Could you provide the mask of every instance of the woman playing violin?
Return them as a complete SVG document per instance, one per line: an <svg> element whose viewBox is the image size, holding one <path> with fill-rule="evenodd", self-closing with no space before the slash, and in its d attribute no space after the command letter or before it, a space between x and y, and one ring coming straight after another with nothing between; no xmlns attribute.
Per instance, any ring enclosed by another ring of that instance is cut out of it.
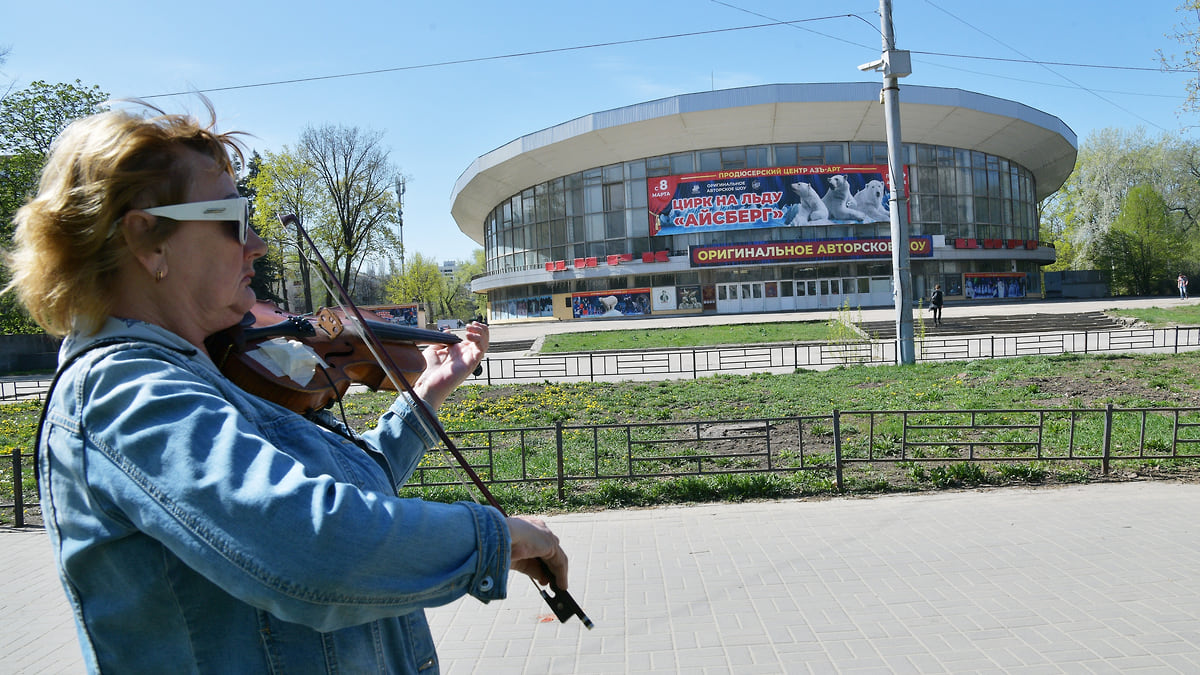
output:
<svg viewBox="0 0 1200 675"><path fill-rule="evenodd" d="M548 583L539 558L565 588L568 563L555 535L537 519L509 518L476 503L440 504L395 496L436 438L416 416L417 401L402 393L373 429L358 436L326 415L322 424L243 391L218 372L204 346L205 337L238 323L256 301L250 285L254 262L267 248L248 224L246 201L238 196L230 152L242 156L235 136L193 119L152 109L145 116L116 110L73 123L56 141L35 196L17 214L12 286L35 319L50 333L65 337L39 443L39 481L45 521L88 668L92 672L364 672L437 673L438 663L423 609L470 595L484 602L505 597L510 567ZM488 346L488 328L478 323L468 326L462 343L426 349L428 365L414 384L414 393L435 409L477 366Z"/></svg>

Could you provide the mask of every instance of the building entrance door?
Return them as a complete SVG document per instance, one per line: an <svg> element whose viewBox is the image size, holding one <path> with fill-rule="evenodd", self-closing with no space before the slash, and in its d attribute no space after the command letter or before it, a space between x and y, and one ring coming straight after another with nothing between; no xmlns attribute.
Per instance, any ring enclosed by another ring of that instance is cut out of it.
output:
<svg viewBox="0 0 1200 675"><path fill-rule="evenodd" d="M798 280L794 282L795 284L795 300L794 298L795 309L800 310L816 309L818 300L817 291L817 282L814 280Z"/></svg>
<svg viewBox="0 0 1200 675"><path fill-rule="evenodd" d="M741 284L733 283L722 283L717 285L717 309L718 313L736 313L741 311L741 306L739 288Z"/></svg>
<svg viewBox="0 0 1200 675"><path fill-rule="evenodd" d="M840 306L842 301L841 279L820 279L818 282L819 295L817 307L822 308L836 308Z"/></svg>
<svg viewBox="0 0 1200 675"><path fill-rule="evenodd" d="M717 283L717 309L719 313L747 313L764 311L764 284L760 282Z"/></svg>
<svg viewBox="0 0 1200 675"><path fill-rule="evenodd" d="M764 301L764 284L761 282L740 283L741 289L741 312L762 312L765 306Z"/></svg>

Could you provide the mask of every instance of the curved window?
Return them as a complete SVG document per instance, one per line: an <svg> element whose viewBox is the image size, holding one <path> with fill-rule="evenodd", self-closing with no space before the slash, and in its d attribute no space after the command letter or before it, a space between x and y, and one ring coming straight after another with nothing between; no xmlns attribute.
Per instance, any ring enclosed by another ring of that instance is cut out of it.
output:
<svg viewBox="0 0 1200 675"><path fill-rule="evenodd" d="M848 143L825 142L715 148L645 158L586 170L524 189L493 209L484 223L486 267L489 274L538 269L552 262L630 253L637 260L645 253L665 250L680 256L691 246L802 238L794 228L719 231L685 235L650 236L646 203L646 178L650 177L742 168L855 164L888 164L886 142ZM919 144L904 144L903 155L908 171L910 232L915 235L944 235L949 240L960 238L1033 240L1039 237L1033 173L1005 158L965 149ZM890 236L887 222L856 225L835 224L805 228L803 239Z"/></svg>

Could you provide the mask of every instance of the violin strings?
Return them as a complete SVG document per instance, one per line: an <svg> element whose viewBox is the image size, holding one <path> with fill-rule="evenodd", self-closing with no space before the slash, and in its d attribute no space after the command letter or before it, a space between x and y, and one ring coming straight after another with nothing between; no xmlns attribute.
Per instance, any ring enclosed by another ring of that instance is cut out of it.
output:
<svg viewBox="0 0 1200 675"><path fill-rule="evenodd" d="M383 364L382 356L376 351L373 341L368 339L363 328L352 318L351 314L342 304L339 293L335 291L327 279L321 265L312 264L302 247L297 247L302 255L317 271L316 277L326 292L328 297L337 298L338 307L344 312L343 326L350 324L352 329L361 339L378 363ZM454 462L446 462L453 475L474 503L481 504L478 496L466 480L465 469L455 470ZM438 435L424 415L416 414L415 417L427 437L438 439ZM391 382L398 394L407 394L407 387L396 381L390 368L383 368L385 374ZM438 449L444 454L451 454L450 449L442 445ZM420 399L413 401L413 405L425 405ZM430 415L436 414L430 409Z"/></svg>
<svg viewBox="0 0 1200 675"><path fill-rule="evenodd" d="M425 405L407 379L400 378L403 389L420 409L416 416L422 418L422 425L428 430L431 425L436 432L435 436L443 443L445 451L451 454L461 467L462 471L475 483L479 491L502 516L508 515L454 444L436 418L432 409ZM360 326L365 343L374 342L376 338L345 290L341 286L297 218L290 214L278 214L279 220L285 226L292 221L296 226L297 230L309 244L321 270L317 277L328 275L328 280L322 279L328 293L339 298L339 306L346 313L346 308L341 305L342 300L349 305L355 317L364 323ZM549 587L556 593L553 597L538 587L541 595L551 607L560 621L566 622L571 614L577 615L589 630L593 628L593 623L565 590L557 587L545 560L541 559L542 568L550 577ZM384 359L372 349L372 353L386 372L396 369L388 354ZM464 481L463 486L475 502L480 503L473 492ZM333 293L327 281L337 287L338 293ZM297 246L300 255L304 256L303 246Z"/></svg>

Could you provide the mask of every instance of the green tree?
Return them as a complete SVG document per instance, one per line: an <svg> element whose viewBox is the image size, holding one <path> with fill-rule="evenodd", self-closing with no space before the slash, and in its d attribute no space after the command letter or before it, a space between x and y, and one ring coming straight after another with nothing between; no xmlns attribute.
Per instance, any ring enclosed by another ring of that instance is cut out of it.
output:
<svg viewBox="0 0 1200 675"><path fill-rule="evenodd" d="M443 275L435 261L418 252L407 258L403 275L394 270L385 287L385 296L389 302L399 304L413 302L425 303L436 315L443 315L445 308L445 285Z"/></svg>
<svg viewBox="0 0 1200 675"><path fill-rule="evenodd" d="M381 144L382 134L353 127L326 125L321 127L307 127L301 135L300 150L303 159L316 173L326 193L331 217L328 228L323 228L323 244L329 247L328 263L344 288L353 296L356 279L364 263L371 258L388 258L399 245L397 238L389 225L396 224L397 198L391 190L400 174L390 161L388 152Z"/></svg>
<svg viewBox="0 0 1200 675"><path fill-rule="evenodd" d="M1081 146L1074 171L1060 190L1042 204L1041 236L1055 245L1058 259L1049 269L1087 269L1098 264L1096 247L1115 221L1130 190L1139 183L1154 186L1166 204L1171 217L1169 222L1187 238L1195 236L1196 220L1200 213L1200 152L1195 142L1168 133L1152 139L1140 128L1130 131L1109 128L1091 134Z"/></svg>
<svg viewBox="0 0 1200 675"><path fill-rule="evenodd" d="M0 155L4 162L0 172L5 177L0 183L0 220L4 229L0 231L0 236L6 245L11 241L13 215L35 189L39 175L53 141L71 121L105 110L103 103L109 96L97 86L87 87L77 80L72 84L49 84L43 81L35 81L26 88L9 94L0 99Z"/></svg>
<svg viewBox="0 0 1200 675"><path fill-rule="evenodd" d="M448 316L467 320L476 315L483 316L486 312L486 294L475 294L470 289L471 279L485 272L485 259L484 250L480 248L473 251L471 260L466 262L460 261L452 278L448 279L449 287L449 299Z"/></svg>
<svg viewBox="0 0 1200 675"><path fill-rule="evenodd" d="M1082 259L1079 248L1075 243L1078 227L1074 215L1067 202L1068 194L1061 190L1045 200L1039 207L1039 239L1044 242L1048 242L1055 248L1055 262L1042 268L1046 272L1080 269L1087 268L1087 261Z"/></svg>
<svg viewBox="0 0 1200 675"><path fill-rule="evenodd" d="M268 248L267 253L254 261L255 275L250 284L257 298L279 305L286 302L275 289L283 289L283 268L277 251ZM255 180L259 176L262 159L258 153L254 152L237 182L239 194L249 199L250 204L251 222L255 219L257 196Z"/></svg>
<svg viewBox="0 0 1200 675"><path fill-rule="evenodd" d="M302 306L296 310L302 313L314 311L311 268L308 258L299 252L308 249L298 229L285 230L277 217L286 214L295 215L305 229L316 240L327 241L332 239L332 217L319 176L310 164L299 154L285 146L279 153L267 151L259 164L259 171L250 182L254 189L255 212L253 221L256 229L264 239L285 270L282 276L298 280L301 286ZM281 292L287 305L287 292Z"/></svg>
<svg viewBox="0 0 1200 675"><path fill-rule="evenodd" d="M0 101L0 220L0 247L11 248L14 230L13 218L16 212L34 192L52 142L71 121L102 111L108 95L96 86L86 87L76 79L75 84L51 84L41 81L33 82L29 87L5 95ZM0 298L0 328L5 334L38 333L42 330L31 320L12 294L2 294ZM0 271L0 288L7 284L10 277L6 268Z"/></svg>
<svg viewBox="0 0 1200 675"><path fill-rule="evenodd" d="M1111 270L1111 284L1114 292L1135 295L1149 295L1170 289L1187 255L1188 248L1180 230L1174 226L1166 203L1162 197L1151 185L1143 184L1130 189L1117 217L1107 232L1100 237L1096 250L1096 261L1100 269Z"/></svg>

